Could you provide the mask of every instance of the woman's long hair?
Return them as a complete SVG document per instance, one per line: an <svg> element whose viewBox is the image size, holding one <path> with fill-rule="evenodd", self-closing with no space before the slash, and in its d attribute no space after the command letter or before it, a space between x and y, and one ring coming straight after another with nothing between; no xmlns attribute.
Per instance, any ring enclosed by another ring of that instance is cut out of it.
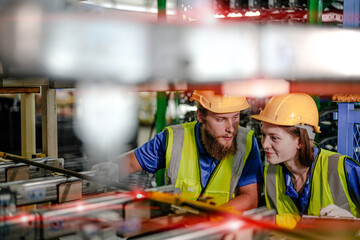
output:
<svg viewBox="0 0 360 240"><path fill-rule="evenodd" d="M303 166L309 167L311 166L313 161L314 161L313 140L310 140L310 139L306 130L305 129L292 126L288 127L284 127L285 131L286 131L290 134L295 137L299 137L300 142L302 146L298 151L296 156L300 162Z"/></svg>

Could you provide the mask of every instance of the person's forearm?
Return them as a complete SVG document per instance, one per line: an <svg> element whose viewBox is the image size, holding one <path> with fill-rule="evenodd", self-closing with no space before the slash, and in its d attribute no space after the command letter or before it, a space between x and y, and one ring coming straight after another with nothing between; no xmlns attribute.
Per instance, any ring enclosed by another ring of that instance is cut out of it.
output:
<svg viewBox="0 0 360 240"><path fill-rule="evenodd" d="M116 163L118 164L119 168L119 174L120 179L127 176L132 173L139 171L143 170L142 169L138 161L134 152L134 150L132 150L122 155L116 159Z"/></svg>
<svg viewBox="0 0 360 240"><path fill-rule="evenodd" d="M244 194L241 194L235 198L229 201L226 205L229 206L233 206L235 210L240 211L244 211L255 208L258 206L258 199L257 194L255 197L254 194L246 193L242 193Z"/></svg>
<svg viewBox="0 0 360 240"><path fill-rule="evenodd" d="M255 208L258 206L258 195L259 197L258 189L259 185L257 183L253 183L240 187L237 189L239 194L233 199L226 204L229 206L233 206L236 210L240 211L244 211Z"/></svg>

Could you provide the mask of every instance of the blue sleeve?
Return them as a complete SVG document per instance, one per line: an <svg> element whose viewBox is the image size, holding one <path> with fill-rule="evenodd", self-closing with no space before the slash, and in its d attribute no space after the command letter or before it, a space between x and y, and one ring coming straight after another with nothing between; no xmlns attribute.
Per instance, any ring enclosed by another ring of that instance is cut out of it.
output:
<svg viewBox="0 0 360 240"><path fill-rule="evenodd" d="M166 131L162 131L156 135L151 140L140 147L136 148L134 152L135 152L136 157L143 170L144 170L150 173L155 173L157 170L165 168L165 157L166 135L167 137Z"/></svg>
<svg viewBox="0 0 360 240"><path fill-rule="evenodd" d="M356 206L360 206L360 165L353 161L349 159L347 159L346 162L346 169L348 177L349 191L351 198L354 202Z"/></svg>
<svg viewBox="0 0 360 240"><path fill-rule="evenodd" d="M252 149L246 162L237 186L240 187L254 183L258 183L263 182L263 171L261 158L259 148L256 140L254 136L253 138L253 144Z"/></svg>

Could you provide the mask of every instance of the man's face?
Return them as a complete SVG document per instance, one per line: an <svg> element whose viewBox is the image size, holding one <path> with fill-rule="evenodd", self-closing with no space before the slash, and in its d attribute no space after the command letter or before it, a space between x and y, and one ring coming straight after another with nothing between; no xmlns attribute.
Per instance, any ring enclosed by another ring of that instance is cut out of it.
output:
<svg viewBox="0 0 360 240"><path fill-rule="evenodd" d="M198 113L198 120L203 123L202 130L202 140L204 144L206 149L211 156L219 160L226 156L229 152L236 152L236 140L240 118L240 112L224 113L214 113L208 110L208 114L205 117Z"/></svg>

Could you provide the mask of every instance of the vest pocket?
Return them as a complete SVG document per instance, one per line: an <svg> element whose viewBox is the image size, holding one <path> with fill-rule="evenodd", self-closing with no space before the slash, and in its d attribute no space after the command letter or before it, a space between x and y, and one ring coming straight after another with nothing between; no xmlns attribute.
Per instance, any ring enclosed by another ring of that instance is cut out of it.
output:
<svg viewBox="0 0 360 240"><path fill-rule="evenodd" d="M209 190L205 192L204 197L206 197L210 196L214 198L216 203L216 205L221 205L227 203L229 200L229 193L222 191L213 191Z"/></svg>
<svg viewBox="0 0 360 240"><path fill-rule="evenodd" d="M201 188L200 186L197 182L189 180L180 180L178 179L175 186L176 187L180 188L181 192L181 197L187 199L193 200L197 200L201 192Z"/></svg>

